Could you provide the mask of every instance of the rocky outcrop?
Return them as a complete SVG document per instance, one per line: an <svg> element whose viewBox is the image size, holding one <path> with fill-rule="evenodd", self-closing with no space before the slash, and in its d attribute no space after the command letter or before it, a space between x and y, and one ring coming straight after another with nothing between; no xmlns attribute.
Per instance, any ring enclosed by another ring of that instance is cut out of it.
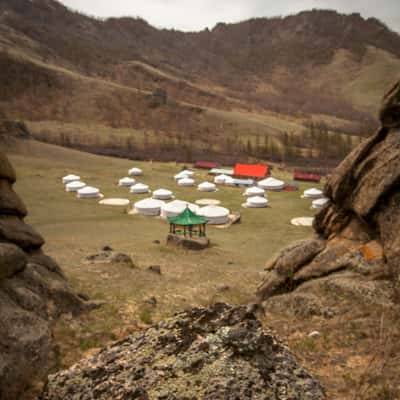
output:
<svg viewBox="0 0 400 400"><path fill-rule="evenodd" d="M170 233L167 237L167 245L172 246L181 247L185 249L192 250L202 250L207 248L210 246L210 242L208 238L204 237L200 238L189 238L177 235L171 234Z"/></svg>
<svg viewBox="0 0 400 400"><path fill-rule="evenodd" d="M0 152L0 322L0 398L5 400L19 398L27 386L32 386L33 382L45 378L48 372L56 363L56 350L52 335L52 326L59 316L64 313L76 314L91 307L92 303L84 301L72 292L65 277L57 263L41 251L44 240L33 228L24 222L27 211L25 205L13 190L12 185L16 179L15 171L5 155Z"/></svg>
<svg viewBox="0 0 400 400"><path fill-rule="evenodd" d="M325 399L324 391L318 382L303 368L299 365L288 349L284 346L269 332L264 331L256 317L247 307L233 307L219 303L208 309L195 308L154 325L143 332L137 333L104 349L97 354L76 364L70 369L50 376L47 387L42 395L41 400L104 399L207 399L212 400L233 399L310 400Z"/></svg>
<svg viewBox="0 0 400 400"><path fill-rule="evenodd" d="M356 279L362 281L390 276L393 281L396 274L400 273L400 237L398 233L400 225L400 86L398 82L389 93L385 96L380 114L381 127L373 136L366 140L347 156L327 180L325 194L330 200L329 205L317 214L314 223L316 238L282 250L276 259L268 263L264 280L258 289L258 298L263 301L275 295L295 290L305 282L319 279L335 274L352 272L348 279L354 279L354 273L359 274ZM310 250L311 243L319 243L318 252ZM353 286L348 283L347 288Z"/></svg>

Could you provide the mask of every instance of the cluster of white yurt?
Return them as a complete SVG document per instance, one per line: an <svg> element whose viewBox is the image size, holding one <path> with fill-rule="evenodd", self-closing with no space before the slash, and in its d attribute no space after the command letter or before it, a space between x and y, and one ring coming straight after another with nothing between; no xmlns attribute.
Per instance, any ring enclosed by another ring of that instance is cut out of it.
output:
<svg viewBox="0 0 400 400"><path fill-rule="evenodd" d="M130 187L135 184L135 179L128 177L123 177L125 178L121 178L118 183L119 186L128 187Z"/></svg>
<svg viewBox="0 0 400 400"><path fill-rule="evenodd" d="M202 183L198 185L198 190L202 192L215 192L217 189L215 184L214 183L206 182L202 182Z"/></svg>
<svg viewBox="0 0 400 400"><path fill-rule="evenodd" d="M142 194L149 193L150 191L149 186L145 184L141 183L136 183L130 187L130 192L136 194Z"/></svg>
<svg viewBox="0 0 400 400"><path fill-rule="evenodd" d="M102 197L102 194L101 194L99 189L94 187L89 186L85 186L84 188L78 190L77 193L77 197L81 199L97 199Z"/></svg>
<svg viewBox="0 0 400 400"><path fill-rule="evenodd" d="M330 201L329 198L322 197L324 198L317 199L312 201L312 208L315 209L321 209L325 207L329 204Z"/></svg>
<svg viewBox="0 0 400 400"><path fill-rule="evenodd" d="M214 183L219 184L225 184L226 180L228 180L233 179L229 176L224 174L219 175L215 176L214 181Z"/></svg>
<svg viewBox="0 0 400 400"><path fill-rule="evenodd" d="M249 197L248 197L246 202L246 206L250 208L263 208L267 207L268 204L268 200L264 197L260 196L251 196Z"/></svg>
<svg viewBox="0 0 400 400"><path fill-rule="evenodd" d="M159 189L153 192L153 199L164 200L168 200L172 198L173 196L173 192L169 190L163 189Z"/></svg>
<svg viewBox="0 0 400 400"><path fill-rule="evenodd" d="M194 179L193 179L189 177L186 177L179 179L177 182L179 186L188 187L194 186L195 182Z"/></svg>
<svg viewBox="0 0 400 400"><path fill-rule="evenodd" d="M130 177L131 176L139 176L143 175L143 171L139 168L134 167L134 168L129 169L128 173Z"/></svg>
<svg viewBox="0 0 400 400"><path fill-rule="evenodd" d="M135 209L139 214L147 216L156 216L160 215L161 209L165 203L164 201L156 199L150 198L146 198L135 203L134 206Z"/></svg>
<svg viewBox="0 0 400 400"><path fill-rule="evenodd" d="M245 189L247 190L244 193L245 196L250 197L257 197L255 196L264 197L265 195L265 190L259 187L255 186Z"/></svg>
<svg viewBox="0 0 400 400"><path fill-rule="evenodd" d="M285 183L282 181L272 177L269 177L259 182L258 185L261 188L265 190L274 191L280 191L284 189Z"/></svg>
<svg viewBox="0 0 400 400"><path fill-rule="evenodd" d="M73 174L69 174L69 175L63 177L62 180L63 184L67 184L72 182L75 181L80 181L81 177Z"/></svg>
<svg viewBox="0 0 400 400"><path fill-rule="evenodd" d="M312 189L305 190L303 194L304 199L305 198L316 199L323 197L323 191L320 190L315 188L310 188Z"/></svg>
<svg viewBox="0 0 400 400"><path fill-rule="evenodd" d="M203 207L198 210L197 214L203 216L207 219L208 223L208 224L215 225L221 225L225 224L229 222L229 217L230 211L226 208L220 206L210 205L209 206Z"/></svg>
<svg viewBox="0 0 400 400"><path fill-rule="evenodd" d="M179 215L188 207L192 212L197 213L199 209L199 206L184 201L178 200L174 200L172 201L164 204L161 209L161 215L164 217L174 217Z"/></svg>
<svg viewBox="0 0 400 400"><path fill-rule="evenodd" d="M83 182L78 180L77 181L73 181L66 184L65 187L66 191L69 192L76 192L81 189L83 189L86 185L87 184Z"/></svg>

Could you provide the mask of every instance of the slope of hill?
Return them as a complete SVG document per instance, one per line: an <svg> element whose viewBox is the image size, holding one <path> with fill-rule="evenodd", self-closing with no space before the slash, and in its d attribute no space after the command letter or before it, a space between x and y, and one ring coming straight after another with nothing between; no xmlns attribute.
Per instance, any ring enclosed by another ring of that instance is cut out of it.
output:
<svg viewBox="0 0 400 400"><path fill-rule="evenodd" d="M0 61L2 69L0 105L11 117L33 121L47 121L72 123L80 125L99 124L107 128L130 129L135 142L143 142L139 137L147 136L155 144L163 142L174 148L169 158L174 159L182 143L195 149L196 154L211 153L213 157L234 151L248 157L283 159L282 151L275 150L281 145L288 147L288 142L281 139L284 133L303 135L305 121L324 122L329 125L318 134L331 131L335 142L343 142L341 134L365 135L365 126L373 126L377 100L390 83L397 78L400 65L400 36L375 19L364 20L358 14L342 15L333 11L315 10L283 18L259 18L235 24L218 24L214 29L190 33L157 29L140 19L127 18L99 20L74 12L53 0L1 0L0 5ZM315 140L306 139L301 141L290 140L291 154L305 154L305 148L315 145ZM56 141L54 131L49 128L39 133L40 137L49 136L48 140ZM161 100L152 93L161 87L166 93L166 98ZM274 122L277 118L290 122L275 130ZM340 144L329 158L341 158ZM261 118L268 124L253 124ZM318 148L315 154L327 158ZM193 142L202 142L203 146L193 146ZM243 125L243 111L248 117Z"/></svg>

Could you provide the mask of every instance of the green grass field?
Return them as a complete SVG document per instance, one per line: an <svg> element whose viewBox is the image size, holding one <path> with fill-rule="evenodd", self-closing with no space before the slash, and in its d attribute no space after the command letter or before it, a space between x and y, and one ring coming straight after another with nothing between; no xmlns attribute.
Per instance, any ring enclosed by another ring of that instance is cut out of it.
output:
<svg viewBox="0 0 400 400"><path fill-rule="evenodd" d="M270 209L245 209L240 206L244 202L243 189L222 187L215 194L201 193L194 188L180 188L172 178L183 166L172 163L146 163L98 156L27 140L7 153L17 170L18 178L15 188L30 209L27 219L46 239L45 251L58 260L76 290L89 294L92 298L106 300L106 305L85 317L81 327L79 341L81 350L96 347L117 336L116 332L139 321L157 320L189 306L204 305L220 300L232 303L244 303L251 300L261 279L260 275L267 260L286 244L312 235L311 228L294 227L290 223L290 218L311 215L310 200L300 199L301 191L312 186L301 183L299 192L268 193ZM177 199L192 201L206 197L218 198L228 208L242 213L242 222L225 229L208 226L208 234L213 246L201 252L193 252L167 247L165 241L169 228L167 223L161 219L126 214L123 209L101 206L94 200L77 200L74 194L65 192L60 178L69 173L78 173L86 184L99 187L106 197L127 197L133 202L148 196L130 194L127 188L118 187L117 182L133 165L142 168L145 174L139 181L149 184L152 190L162 187L172 190ZM98 252L105 244L132 256L137 268L114 265L89 264L83 259L88 255ZM68 326L62 326L59 331L65 350L61 363L67 365L81 355L68 351L68 343L74 340ZM202 171L196 170L196 183L212 178ZM157 300L156 307L149 308L143 301L153 295ZM146 270L151 265L161 265L161 276ZM222 292L218 291L219 285L228 285L229 289ZM276 173L278 177L288 179L290 174Z"/></svg>

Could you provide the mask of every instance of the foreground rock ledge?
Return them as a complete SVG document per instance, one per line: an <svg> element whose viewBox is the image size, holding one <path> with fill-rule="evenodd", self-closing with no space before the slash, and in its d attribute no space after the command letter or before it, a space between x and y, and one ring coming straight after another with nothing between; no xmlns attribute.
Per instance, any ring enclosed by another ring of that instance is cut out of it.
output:
<svg viewBox="0 0 400 400"><path fill-rule="evenodd" d="M325 399L324 391L320 384L303 368L299 365L287 348L278 342L274 336L263 330L255 315L245 307L233 307L220 303L208 309L196 308L183 312L152 327L143 332L135 334L104 349L97 354L80 362L68 370L50 376L47 387L41 397L42 400L69 399L196 399L271 399L312 400Z"/></svg>

